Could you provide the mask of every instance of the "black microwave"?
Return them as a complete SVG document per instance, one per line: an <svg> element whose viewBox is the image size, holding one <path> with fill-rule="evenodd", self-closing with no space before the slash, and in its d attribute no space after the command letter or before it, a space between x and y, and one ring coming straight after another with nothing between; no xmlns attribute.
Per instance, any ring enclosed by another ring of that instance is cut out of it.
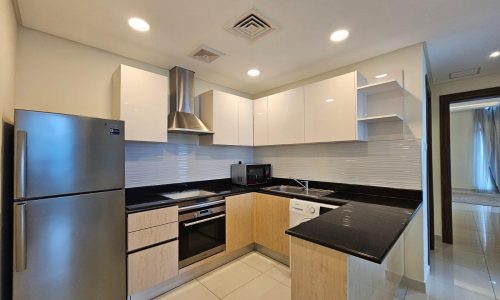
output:
<svg viewBox="0 0 500 300"><path fill-rule="evenodd" d="M239 164L231 164L231 173L232 183L235 184L247 186L254 185L265 184L271 182L271 164Z"/></svg>

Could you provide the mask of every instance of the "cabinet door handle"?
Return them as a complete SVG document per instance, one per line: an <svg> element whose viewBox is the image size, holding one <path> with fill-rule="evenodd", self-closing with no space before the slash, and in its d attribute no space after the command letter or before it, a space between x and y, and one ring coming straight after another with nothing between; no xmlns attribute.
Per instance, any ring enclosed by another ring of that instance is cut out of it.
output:
<svg viewBox="0 0 500 300"><path fill-rule="evenodd" d="M26 249L27 238L26 231L26 203L19 203L14 205L14 236L15 258L15 272L21 272L25 270L27 266Z"/></svg>
<svg viewBox="0 0 500 300"><path fill-rule="evenodd" d="M15 167L14 171L15 175L15 186L14 193L15 191L14 199L22 199L26 197L26 185L27 151L27 131L17 131L15 139Z"/></svg>

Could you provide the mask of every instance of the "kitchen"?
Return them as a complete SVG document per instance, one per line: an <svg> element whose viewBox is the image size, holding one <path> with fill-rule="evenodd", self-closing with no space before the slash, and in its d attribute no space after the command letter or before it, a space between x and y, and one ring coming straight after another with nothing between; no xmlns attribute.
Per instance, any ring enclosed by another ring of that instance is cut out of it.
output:
<svg viewBox="0 0 500 300"><path fill-rule="evenodd" d="M31 1L18 1L22 23L16 30L14 109L41 111L121 121L107 129L123 137L123 155L112 156L111 160L124 163L121 167L113 167L118 177L123 176L122 186L100 187L92 190L120 189L124 191L122 248L121 279L103 289L111 299L150 299L194 283L210 282L209 276L234 263L257 258L285 268L291 267L290 284L276 281L273 286L282 288L284 297L299 299L376 299L393 298L401 282L414 290L425 292L429 272L427 230L425 119L425 77L428 72L426 44L418 42L319 68L290 80L274 81L269 76L258 89L253 77L247 76L237 84L220 74L217 63L232 58L228 47L211 64L188 57L161 63L157 56L141 53L141 45L150 43L159 25L151 22L150 32L136 32L127 26L127 16L112 14L112 18L124 18L121 30L130 35L131 46L124 51L116 40L108 44L104 35L76 35L79 29L92 31L87 23L76 23L74 31L61 28L37 15L40 5ZM97 298L100 294L82 294L83 290L60 287L53 289L17 285L14 271L14 299L31 299L35 294L46 293L48 298ZM299 226L292 225L290 209L300 208L301 202L291 202L296 198L313 204L315 210L329 211ZM312 274L310 267L321 261L328 275L340 279L335 282L310 282L299 274ZM255 47L286 28L277 27L251 43L222 29L232 42ZM325 256L314 261L302 261L295 251L316 249L317 244ZM232 289L207 288L213 297L223 298L252 282L253 277ZM251 9L248 3L232 10L235 18L248 12L265 16L273 11L262 4L262 13ZM265 63L253 59L245 69L257 66L266 77ZM342 264L331 268L329 256L341 257ZM354 36L342 41L329 43L342 49ZM375 284L351 285L365 280L370 273ZM351 226L333 223L343 218L352 220ZM17 117L6 117L9 124L21 125ZM213 237L201 236L205 227ZM92 5L78 4L86 12ZM330 224L326 233L318 229ZM336 297L331 296L334 291L344 291ZM212 65L214 77L207 76ZM67 9L67 4L59 3L61 9ZM26 267L31 267L29 254ZM95 167L104 170L104 164Z"/></svg>

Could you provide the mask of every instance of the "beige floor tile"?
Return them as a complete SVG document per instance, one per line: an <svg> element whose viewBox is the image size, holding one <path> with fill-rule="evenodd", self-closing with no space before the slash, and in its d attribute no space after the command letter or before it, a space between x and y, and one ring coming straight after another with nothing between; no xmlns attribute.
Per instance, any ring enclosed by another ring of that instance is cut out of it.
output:
<svg viewBox="0 0 500 300"><path fill-rule="evenodd" d="M498 256L485 256L488 269L491 275L500 276L500 257ZM500 285L500 282L496 283Z"/></svg>
<svg viewBox="0 0 500 300"><path fill-rule="evenodd" d="M487 241L491 244L494 244L500 247L500 228L498 232L490 232L484 231L478 232L478 235L481 241L482 242Z"/></svg>
<svg viewBox="0 0 500 300"><path fill-rule="evenodd" d="M291 300L291 288L284 285L280 283L268 293L263 297L262 296L261 300Z"/></svg>
<svg viewBox="0 0 500 300"><path fill-rule="evenodd" d="M474 228L454 228L453 232L453 236L456 237L474 237L479 238L479 233L476 226L472 227Z"/></svg>
<svg viewBox="0 0 500 300"><path fill-rule="evenodd" d="M176 300L180 299L185 300L201 300L199 299L208 300L215 300L219 299L206 288L196 280L187 283L167 293L155 298L155 300Z"/></svg>
<svg viewBox="0 0 500 300"><path fill-rule="evenodd" d="M450 247L445 250L437 252L436 251L432 251L430 256L432 269L435 268L434 264L437 264L437 268L438 267L443 264L456 265L480 271L488 272L487 271L486 261L482 253L470 252L461 250L456 248Z"/></svg>
<svg viewBox="0 0 500 300"><path fill-rule="evenodd" d="M486 256L490 256L493 257L500 258L500 245L495 245L489 244L484 246L484 252Z"/></svg>
<svg viewBox="0 0 500 300"><path fill-rule="evenodd" d="M493 217L489 214L481 214L475 216L476 223L477 225L477 229L480 235L484 233L487 233L496 234L500 235L500 218L498 217Z"/></svg>
<svg viewBox="0 0 500 300"><path fill-rule="evenodd" d="M474 213L492 213L490 214L500 213L500 206L493 206L477 205L475 208Z"/></svg>
<svg viewBox="0 0 500 300"><path fill-rule="evenodd" d="M453 212L453 222L455 226L455 223L460 224L464 224L475 225L475 221L474 214L473 212L461 213Z"/></svg>
<svg viewBox="0 0 500 300"><path fill-rule="evenodd" d="M436 281L429 281L429 285L427 295L410 289L409 288L404 299L407 300L419 300L423 299L440 300L494 300L493 293L486 293L486 294L481 291L476 291L467 287L464 288L458 284L444 284L440 282Z"/></svg>
<svg viewBox="0 0 500 300"><path fill-rule="evenodd" d="M492 285L494 289L497 299L500 299L500 274L495 275L493 274L492 273L491 279Z"/></svg>
<svg viewBox="0 0 500 300"><path fill-rule="evenodd" d="M483 206L470 204L465 203L461 203L453 202L452 205L453 212L458 211L475 212L480 210Z"/></svg>
<svg viewBox="0 0 500 300"><path fill-rule="evenodd" d="M446 251L446 250L451 248L460 250L474 253L483 255L482 254L484 253L481 244L480 240L467 241L463 240L454 241L453 245L443 243L439 243L439 246L436 242L436 248L435 246L437 252L442 251Z"/></svg>
<svg viewBox="0 0 500 300"><path fill-rule="evenodd" d="M272 294L273 289L278 288L281 284L276 280L265 274L260 276L234 291L223 299L228 300L246 300L269 299L275 299L273 298L269 298L269 294Z"/></svg>
<svg viewBox="0 0 500 300"><path fill-rule="evenodd" d="M213 293L220 298L224 297L238 288L249 282L260 275L261 273L245 264L239 261L234 261L211 272L200 277L199 281Z"/></svg>
<svg viewBox="0 0 500 300"><path fill-rule="evenodd" d="M290 268L286 266L281 264L277 264L276 266L266 272L266 274L277 280L282 283L289 287L291 287L291 275Z"/></svg>
<svg viewBox="0 0 500 300"><path fill-rule="evenodd" d="M435 263L431 265L431 274L428 282L432 285L446 285L452 288L458 288L469 291L472 293L493 297L493 290L490 281L489 273L485 272L479 271L452 264L440 265Z"/></svg>
<svg viewBox="0 0 500 300"><path fill-rule="evenodd" d="M239 259L242 262L256 269L261 272L265 272L277 265L277 262L257 252L252 252L248 254Z"/></svg>

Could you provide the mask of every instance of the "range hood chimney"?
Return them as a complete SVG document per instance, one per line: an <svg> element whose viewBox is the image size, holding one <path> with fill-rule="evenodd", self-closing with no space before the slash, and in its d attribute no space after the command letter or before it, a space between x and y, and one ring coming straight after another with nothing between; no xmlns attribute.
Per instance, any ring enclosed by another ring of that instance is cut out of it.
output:
<svg viewBox="0 0 500 300"><path fill-rule="evenodd" d="M194 134L198 135L213 134L214 132L209 129L194 113L194 72L180 67L174 67L169 72L169 90L170 112L168 116L168 132L175 133Z"/></svg>

